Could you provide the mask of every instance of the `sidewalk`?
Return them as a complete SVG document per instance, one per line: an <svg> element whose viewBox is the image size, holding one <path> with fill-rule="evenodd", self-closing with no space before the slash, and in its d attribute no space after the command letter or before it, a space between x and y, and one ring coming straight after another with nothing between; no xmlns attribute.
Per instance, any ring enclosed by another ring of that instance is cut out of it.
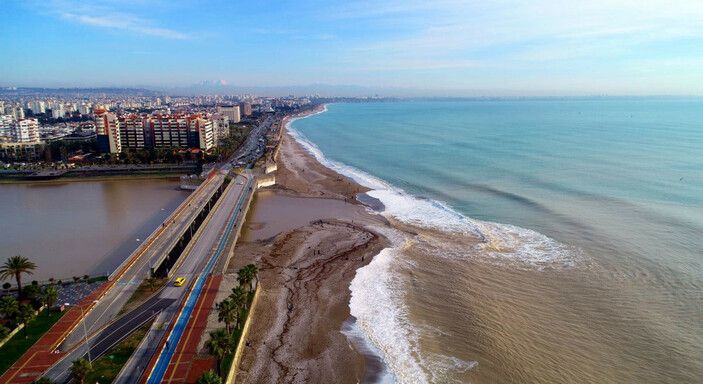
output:
<svg viewBox="0 0 703 384"><path fill-rule="evenodd" d="M89 311L95 300L101 296L110 286L111 282L105 282L77 305L71 307L61 318L0 377L0 383L6 384L23 383L30 383L42 376L40 375L59 360L65 353L52 353L58 346L79 323L82 317L83 312Z"/></svg>
<svg viewBox="0 0 703 384"><path fill-rule="evenodd" d="M209 369L215 369L215 362L213 358L203 359L197 359L197 348L200 341L204 334L207 324L208 316L210 312L215 310L215 299L217 295L222 277L221 275L209 276L202 293L199 298L193 313L188 322L183 335L170 362L164 377L163 383L195 383L200 375L205 371Z"/></svg>

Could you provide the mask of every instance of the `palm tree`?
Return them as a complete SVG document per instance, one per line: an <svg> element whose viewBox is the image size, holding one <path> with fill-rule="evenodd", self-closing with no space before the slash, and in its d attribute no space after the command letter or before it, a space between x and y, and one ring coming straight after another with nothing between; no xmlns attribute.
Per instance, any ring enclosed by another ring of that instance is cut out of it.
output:
<svg viewBox="0 0 703 384"><path fill-rule="evenodd" d="M258 271L257 267L253 264L249 264L241 268L238 272L238 280L240 285L244 286L249 284L249 292L252 292L254 289L253 282L257 277Z"/></svg>
<svg viewBox="0 0 703 384"><path fill-rule="evenodd" d="M24 324L24 330L25 336L27 333L28 323L34 316L34 309L30 305L26 304L21 304L18 311L16 316L16 320L18 324Z"/></svg>
<svg viewBox="0 0 703 384"><path fill-rule="evenodd" d="M34 269L36 269L36 264L25 257L20 255L16 255L7 259L0 269L0 278L4 279L14 277L17 283L18 289L18 293L21 297L22 292L21 279L21 274L25 273L28 274L32 274Z"/></svg>
<svg viewBox="0 0 703 384"><path fill-rule="evenodd" d="M214 371L210 370L204 372L197 381L197 384L222 384L223 382L221 377L217 375Z"/></svg>
<svg viewBox="0 0 703 384"><path fill-rule="evenodd" d="M227 334L231 334L231 328L232 324L238 325L240 314L240 309L237 304L230 298L226 298L216 305L218 312L218 321L226 323L225 324Z"/></svg>
<svg viewBox="0 0 703 384"><path fill-rule="evenodd" d="M2 314L5 319L9 319L14 320L19 310L19 305L17 301L14 297L9 295L4 295L0 300L0 314Z"/></svg>
<svg viewBox="0 0 703 384"><path fill-rule="evenodd" d="M83 384L87 376L91 373L92 369L91 364L87 360L83 358L78 359L73 361L70 370L72 377L79 381L79 383Z"/></svg>
<svg viewBox="0 0 703 384"><path fill-rule="evenodd" d="M241 285L240 286L233 288L231 293L229 297L237 306L240 310L248 308L248 294Z"/></svg>
<svg viewBox="0 0 703 384"><path fill-rule="evenodd" d="M218 375L221 375L221 368L220 366L223 358L228 354L232 353L232 343L230 337L223 328L218 330L210 333L210 339L207 341L206 346L210 354L216 358L217 362L217 369Z"/></svg>
<svg viewBox="0 0 703 384"><path fill-rule="evenodd" d="M55 305L58 298L58 291L55 287L51 286L48 286L43 290L42 295L44 303L46 304L49 309L53 307Z"/></svg>

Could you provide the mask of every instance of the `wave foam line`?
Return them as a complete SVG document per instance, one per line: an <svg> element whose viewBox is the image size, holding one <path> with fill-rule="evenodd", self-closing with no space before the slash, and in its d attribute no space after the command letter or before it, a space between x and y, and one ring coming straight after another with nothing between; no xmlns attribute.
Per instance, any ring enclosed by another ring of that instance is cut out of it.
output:
<svg viewBox="0 0 703 384"><path fill-rule="evenodd" d="M300 131L294 128L291 123L297 120L326 112L326 105L323 110L313 114L293 119L286 124L286 128L293 138L307 151L315 157L320 163L338 173L349 177L360 184L371 189L367 194L381 201L385 207L383 214L412 225L457 234L464 234L478 237L482 242L478 247L486 255L497 260L517 261L540 267L550 263L572 266L576 260L578 251L559 243L536 231L512 225L476 220L459 213L445 203L431 199L418 198L378 178L356 168L330 159Z"/></svg>

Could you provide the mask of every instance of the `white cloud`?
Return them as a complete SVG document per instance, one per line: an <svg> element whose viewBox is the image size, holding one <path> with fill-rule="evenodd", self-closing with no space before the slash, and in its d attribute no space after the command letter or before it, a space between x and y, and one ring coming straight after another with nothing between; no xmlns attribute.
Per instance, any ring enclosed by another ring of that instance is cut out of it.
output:
<svg viewBox="0 0 703 384"><path fill-rule="evenodd" d="M91 26L102 28L125 31L136 34L169 39L184 40L192 38L188 34L171 29L155 26L153 21L114 9L111 5L104 4L99 2L85 3L80 3L69 1L56 0L48 3L51 8L53 13L65 20Z"/></svg>
<svg viewBox="0 0 703 384"><path fill-rule="evenodd" d="M618 54L649 43L689 38L703 38L703 0L601 0L579 1L548 0L446 1L392 1L380 4L354 3L343 9L331 18L342 17L353 19L362 19L378 27L390 24L402 33L383 35L374 41L361 43L353 47L355 56L372 61L387 57L401 58L414 63L425 62L428 68L442 68L442 62L467 60L489 60L555 61L591 57L594 53L599 55Z"/></svg>

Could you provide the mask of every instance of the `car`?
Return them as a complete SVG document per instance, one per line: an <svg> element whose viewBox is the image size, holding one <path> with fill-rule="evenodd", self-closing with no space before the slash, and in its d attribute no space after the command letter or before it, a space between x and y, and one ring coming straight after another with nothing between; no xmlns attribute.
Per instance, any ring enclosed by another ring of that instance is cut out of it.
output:
<svg viewBox="0 0 703 384"><path fill-rule="evenodd" d="M184 277L179 277L175 279L173 284L174 286L179 287L184 285L186 280Z"/></svg>

